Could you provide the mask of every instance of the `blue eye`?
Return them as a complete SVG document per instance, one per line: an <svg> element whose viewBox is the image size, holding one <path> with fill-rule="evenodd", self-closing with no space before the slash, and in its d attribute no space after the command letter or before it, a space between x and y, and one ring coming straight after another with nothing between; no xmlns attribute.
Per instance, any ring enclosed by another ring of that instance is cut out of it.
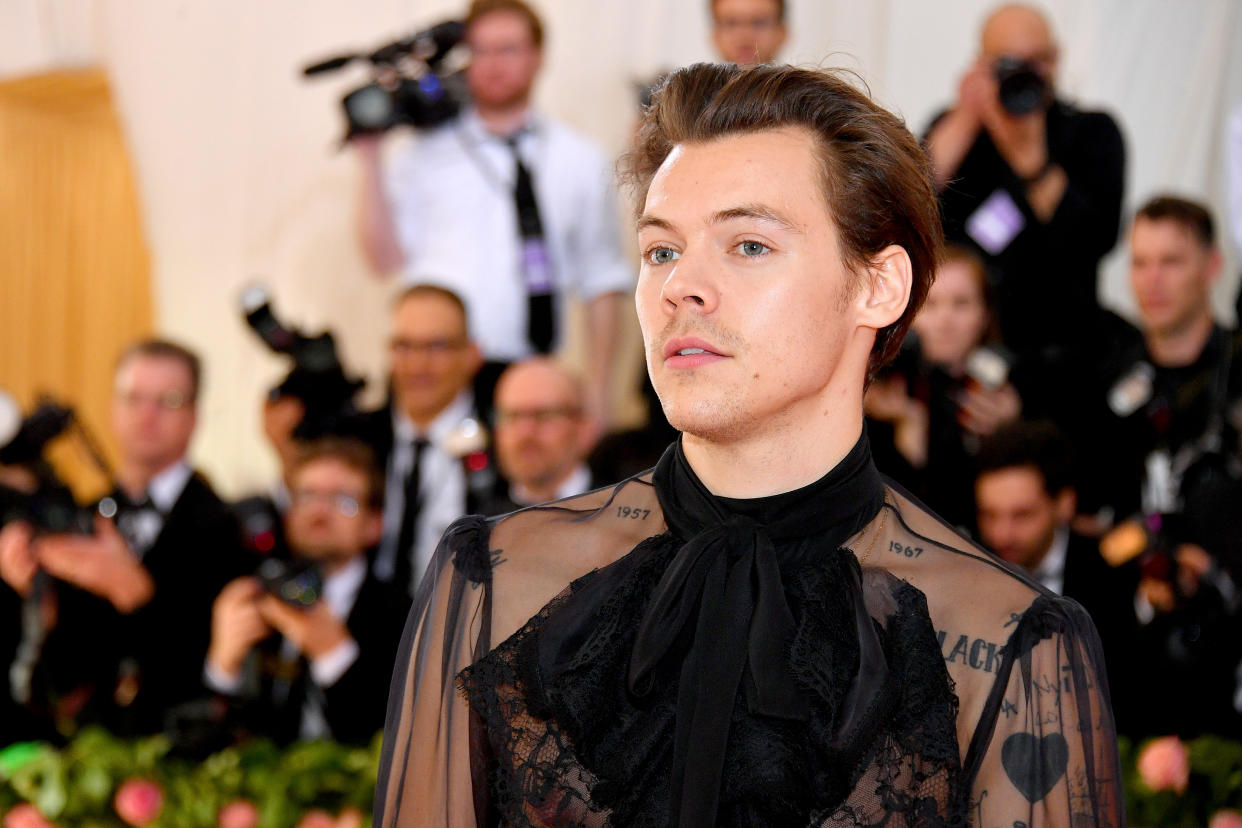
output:
<svg viewBox="0 0 1242 828"><path fill-rule="evenodd" d="M771 251L771 248L757 241L745 241L738 244L738 249L744 257L754 257L762 255Z"/></svg>
<svg viewBox="0 0 1242 828"><path fill-rule="evenodd" d="M646 258L650 264L657 265L667 264L680 258L680 253L668 247L656 247L648 251Z"/></svg>

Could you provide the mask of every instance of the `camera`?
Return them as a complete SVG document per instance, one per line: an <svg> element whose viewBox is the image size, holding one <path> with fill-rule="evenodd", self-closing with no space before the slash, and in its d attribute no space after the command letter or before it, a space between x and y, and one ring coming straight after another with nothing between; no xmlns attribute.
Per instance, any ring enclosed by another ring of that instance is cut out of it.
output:
<svg viewBox="0 0 1242 828"><path fill-rule="evenodd" d="M348 377L338 355L333 336L326 332L312 337L281 323L274 313L266 290L261 285L252 285L243 292L241 299L242 312L247 323L272 351L292 357L293 367L283 380L270 391L271 397L291 396L300 400L305 406L304 416L294 431L294 438L307 440L330 434L351 434L359 415L353 400L366 381Z"/></svg>
<svg viewBox="0 0 1242 828"><path fill-rule="evenodd" d="M263 562L256 573L265 590L282 601L298 609L306 609L313 605L322 597L324 585L322 569L314 562L293 560L289 561L272 558Z"/></svg>
<svg viewBox="0 0 1242 828"><path fill-rule="evenodd" d="M993 70L998 86L998 95L1001 105L1009 114L1017 116L1048 109L1053 99L1051 86L1037 70L1033 63L1014 58L1002 57L994 65Z"/></svg>
<svg viewBox="0 0 1242 828"><path fill-rule="evenodd" d="M401 124L428 129L455 118L467 96L459 67L451 68L448 60L465 36L465 23L449 20L386 45L372 52L342 55L305 67L303 73L306 77L338 70L356 60L366 61L372 66L372 82L348 93L342 101L347 121L347 139L363 134L378 134Z"/></svg>
<svg viewBox="0 0 1242 828"><path fill-rule="evenodd" d="M39 533L92 533L94 510L79 506L68 486L59 478L43 456L47 443L74 427L98 467L110 478L108 466L71 409L46 396L40 398L36 408L23 419L17 404L9 394L0 389L0 465L24 469L30 484L18 487L0 485L0 525L16 520L26 521Z"/></svg>

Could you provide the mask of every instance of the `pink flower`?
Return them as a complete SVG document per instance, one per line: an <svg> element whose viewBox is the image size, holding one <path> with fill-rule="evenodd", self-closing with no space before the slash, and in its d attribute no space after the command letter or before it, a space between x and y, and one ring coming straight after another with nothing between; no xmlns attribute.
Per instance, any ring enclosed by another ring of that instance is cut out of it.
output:
<svg viewBox="0 0 1242 828"><path fill-rule="evenodd" d="M239 799L226 804L220 811L218 815L218 828L256 828L259 822L260 815L255 805L247 800Z"/></svg>
<svg viewBox="0 0 1242 828"><path fill-rule="evenodd" d="M22 803L11 809L3 818L3 828L55 828L54 824L45 818L43 814L31 803Z"/></svg>
<svg viewBox="0 0 1242 828"><path fill-rule="evenodd" d="M364 816L362 812L356 808L350 807L341 812L336 822L336 828L362 828L364 824ZM1225 828L1234 828L1232 825Z"/></svg>
<svg viewBox="0 0 1242 828"><path fill-rule="evenodd" d="M307 812L297 824L296 828L336 828L336 821L330 814L322 810L316 809Z"/></svg>
<svg viewBox="0 0 1242 828"><path fill-rule="evenodd" d="M118 788L113 802L114 808L122 820L130 825L139 827L149 825L155 821L163 807L163 794L157 783L144 779L129 779Z"/></svg>
<svg viewBox="0 0 1242 828"><path fill-rule="evenodd" d="M1242 828L1242 814L1236 811L1228 810L1221 810L1212 815L1208 828Z"/></svg>
<svg viewBox="0 0 1242 828"><path fill-rule="evenodd" d="M1190 770L1188 749L1175 735L1153 740L1143 748L1138 759L1137 766L1141 778L1148 788L1154 791L1173 790L1180 794L1184 792L1188 784Z"/></svg>

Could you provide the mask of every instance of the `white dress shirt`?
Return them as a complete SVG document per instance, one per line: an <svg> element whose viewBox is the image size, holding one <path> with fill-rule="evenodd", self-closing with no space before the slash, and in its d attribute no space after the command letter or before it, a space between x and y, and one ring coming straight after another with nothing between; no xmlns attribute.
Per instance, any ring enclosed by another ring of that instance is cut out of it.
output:
<svg viewBox="0 0 1242 828"><path fill-rule="evenodd" d="M532 354L527 338L527 296L521 269L514 189L516 162L505 139L489 133L475 111L469 109L453 122L420 135L415 142L396 151L385 171L385 185L398 238L406 258L405 279L410 283L434 283L455 291L467 304L471 336L489 360L514 361ZM632 290L633 270L622 251L611 167L596 147L555 120L533 114L518 139L518 149L532 176L558 300L558 332L563 335L566 327L566 293L589 299L607 292Z"/></svg>
<svg viewBox="0 0 1242 828"><path fill-rule="evenodd" d="M395 569L396 554L413 554L411 593L415 589L430 561L440 538L446 528L466 511L467 479L461 458L447 450L450 440L464 421L474 416L473 395L465 390L437 416L422 435L429 443L421 457L419 488L421 503L413 550L396 550L404 505L404 484L414 460L413 442L418 434L412 421L394 405L393 410L394 443L386 472L386 480L383 537L375 565L376 578L390 580Z"/></svg>
<svg viewBox="0 0 1242 828"><path fill-rule="evenodd" d="M193 470L183 458L166 468L150 479L145 493L151 504L150 508L140 508L120 516L118 527L131 546L134 553L141 559L156 541L166 520L193 474Z"/></svg>

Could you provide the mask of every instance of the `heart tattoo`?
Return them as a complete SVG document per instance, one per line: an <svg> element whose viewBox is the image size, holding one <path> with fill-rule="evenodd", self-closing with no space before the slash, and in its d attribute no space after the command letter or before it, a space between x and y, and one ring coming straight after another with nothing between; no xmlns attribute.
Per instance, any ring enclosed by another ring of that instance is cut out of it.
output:
<svg viewBox="0 0 1242 828"><path fill-rule="evenodd" d="M1069 749L1065 737L1059 733L1052 733L1040 738L1030 733L1017 733L1009 736L1003 743L1001 754L1002 764L1010 780L1029 802L1034 803L1042 799L1057 783L1067 770Z"/></svg>

